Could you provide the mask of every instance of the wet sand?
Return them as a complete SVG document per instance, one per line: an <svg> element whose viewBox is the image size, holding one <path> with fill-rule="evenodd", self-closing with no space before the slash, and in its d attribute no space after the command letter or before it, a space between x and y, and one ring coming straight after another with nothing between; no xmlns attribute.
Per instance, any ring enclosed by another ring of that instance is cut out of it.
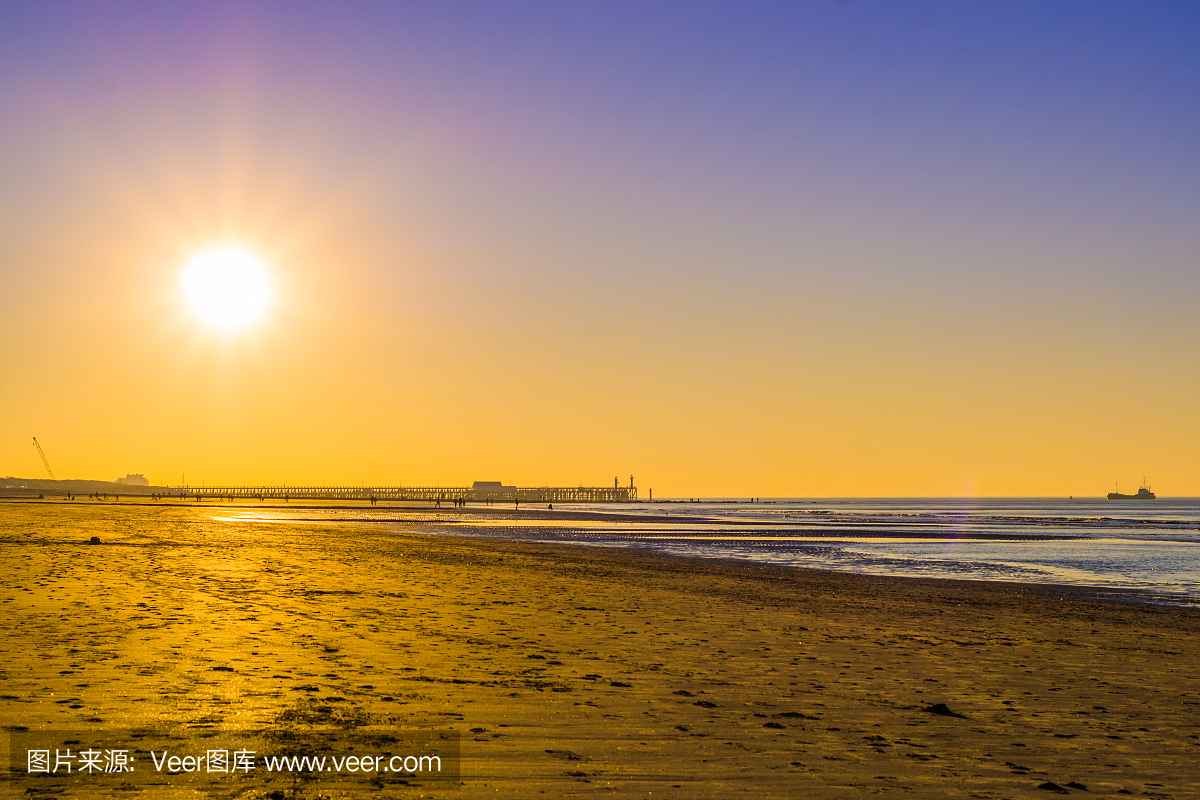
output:
<svg viewBox="0 0 1200 800"><path fill-rule="evenodd" d="M0 722L7 730L220 729L457 730L461 735L461 797L980 797L1047 797L1059 788L1073 794L1200 798L1200 611L1094 597L1096 593L1025 585L882 578L682 559L636 551L416 534L404 525L221 522L216 507L0 501L0 615L7 629L0 643ZM368 784L346 790L317 781L275 780L260 773L192 788L86 786L60 796L378 797ZM395 796L451 796L417 780ZM17 795L39 786L19 776L2 789ZM959 717L928 712L939 703Z"/></svg>

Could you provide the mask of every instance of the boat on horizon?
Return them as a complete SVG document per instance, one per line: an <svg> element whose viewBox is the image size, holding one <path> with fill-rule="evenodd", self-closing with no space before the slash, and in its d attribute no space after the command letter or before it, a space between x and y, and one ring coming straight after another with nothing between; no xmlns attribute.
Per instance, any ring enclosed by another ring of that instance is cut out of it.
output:
<svg viewBox="0 0 1200 800"><path fill-rule="evenodd" d="M1152 500L1156 499L1156 495L1151 491L1149 486L1146 485L1145 478L1143 478L1143 484L1136 494L1121 494L1119 491L1119 484L1117 487L1118 491L1111 492L1107 494L1107 499L1112 500Z"/></svg>

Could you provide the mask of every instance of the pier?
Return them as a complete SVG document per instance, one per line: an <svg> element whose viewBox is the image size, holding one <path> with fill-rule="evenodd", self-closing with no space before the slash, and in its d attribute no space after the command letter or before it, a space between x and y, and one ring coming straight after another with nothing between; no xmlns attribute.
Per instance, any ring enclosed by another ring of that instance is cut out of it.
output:
<svg viewBox="0 0 1200 800"><path fill-rule="evenodd" d="M287 485L233 486L161 486L125 484L105 481L24 479L0 480L0 496L20 497L40 494L85 496L150 497L203 500L321 500L377 502L484 503L628 503L638 501L638 492L631 478L628 486L620 486L617 480L612 486L596 487L521 487L506 485L498 481L477 481L472 486L452 487L430 486L291 486Z"/></svg>
<svg viewBox="0 0 1200 800"><path fill-rule="evenodd" d="M300 486L230 486L226 487L188 487L182 488L144 487L126 487L119 492L131 496L155 495L191 499L257 500L331 500L381 502L445 502L461 501L477 503L624 503L637 501L637 487L544 487L526 488L510 487L479 489L472 487L322 487Z"/></svg>

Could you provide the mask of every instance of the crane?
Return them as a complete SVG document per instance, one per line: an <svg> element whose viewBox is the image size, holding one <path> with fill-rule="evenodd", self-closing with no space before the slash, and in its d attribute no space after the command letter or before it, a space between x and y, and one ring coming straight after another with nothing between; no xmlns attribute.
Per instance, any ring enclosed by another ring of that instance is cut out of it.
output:
<svg viewBox="0 0 1200 800"><path fill-rule="evenodd" d="M51 479L56 481L59 480L41 446L35 437L33 437L33 444L37 451Z"/></svg>

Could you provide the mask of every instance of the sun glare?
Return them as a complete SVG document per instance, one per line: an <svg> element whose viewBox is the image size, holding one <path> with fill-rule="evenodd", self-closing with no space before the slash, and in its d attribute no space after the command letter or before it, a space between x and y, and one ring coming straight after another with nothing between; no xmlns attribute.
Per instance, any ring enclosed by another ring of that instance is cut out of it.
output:
<svg viewBox="0 0 1200 800"><path fill-rule="evenodd" d="M209 325L223 331L235 331L248 327L263 317L271 298L271 283L265 263L258 255L240 245L223 245L196 254L185 262L180 273L180 286L187 303L200 319Z"/></svg>

